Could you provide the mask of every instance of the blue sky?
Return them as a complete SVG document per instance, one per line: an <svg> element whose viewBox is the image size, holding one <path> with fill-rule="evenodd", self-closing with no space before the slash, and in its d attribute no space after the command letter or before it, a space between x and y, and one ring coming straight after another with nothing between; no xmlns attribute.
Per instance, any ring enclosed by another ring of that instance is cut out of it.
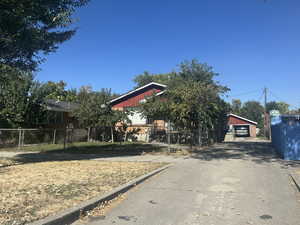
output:
<svg viewBox="0 0 300 225"><path fill-rule="evenodd" d="M300 1L296 0L236 0L217 1L207 0L153 0L149 1L133 0L91 0L88 6L78 9L75 16L80 20L76 23L78 31L74 37L60 46L57 52L49 55L46 62L41 65L41 70L37 75L37 79L44 81L51 80L55 81L64 80L68 83L68 87L78 88L82 85L92 85L95 90L102 88L112 88L113 92L122 93L132 89L134 76L145 71L153 73L162 73L172 71L181 61L195 58L212 66L221 75L216 79L231 88L230 97L226 99L239 98L243 100L261 100L262 90L265 85L271 90L270 100L282 100L286 101L295 107L300 107L299 85L300 79Z"/></svg>

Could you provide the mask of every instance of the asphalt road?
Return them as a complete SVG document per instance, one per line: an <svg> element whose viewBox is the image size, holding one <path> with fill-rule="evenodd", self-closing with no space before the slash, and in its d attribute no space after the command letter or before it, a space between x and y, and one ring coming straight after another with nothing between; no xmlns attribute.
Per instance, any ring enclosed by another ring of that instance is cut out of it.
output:
<svg viewBox="0 0 300 225"><path fill-rule="evenodd" d="M89 225L103 224L126 225L130 224L145 225L194 225L198 224L209 225L246 225L250 224L259 225L300 225L300 198L288 175L288 165L274 156L267 143L233 143L220 145L216 148L207 150L195 155L191 158L177 161L175 165L161 174L152 178L128 193L125 200L110 210L105 216L88 222Z"/></svg>

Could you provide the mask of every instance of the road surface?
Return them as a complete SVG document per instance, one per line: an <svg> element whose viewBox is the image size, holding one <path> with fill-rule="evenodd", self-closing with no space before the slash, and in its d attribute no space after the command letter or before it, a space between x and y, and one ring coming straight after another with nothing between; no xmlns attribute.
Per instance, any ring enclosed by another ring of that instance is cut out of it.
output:
<svg viewBox="0 0 300 225"><path fill-rule="evenodd" d="M105 225L133 225L194 225L198 224L209 225L246 225L250 224L259 225L300 225L300 198L288 175L288 166L298 166L291 163L286 163L274 156L268 143L229 143L218 145L212 149L204 150L190 158L177 161L174 166L147 181L128 193L123 201L113 208L103 217L96 218L88 222L78 221L74 224Z"/></svg>

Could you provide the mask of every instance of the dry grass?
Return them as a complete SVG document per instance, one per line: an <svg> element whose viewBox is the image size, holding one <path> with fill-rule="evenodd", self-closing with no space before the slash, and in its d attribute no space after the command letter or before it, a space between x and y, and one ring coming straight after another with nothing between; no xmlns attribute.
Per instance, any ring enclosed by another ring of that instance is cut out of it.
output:
<svg viewBox="0 0 300 225"><path fill-rule="evenodd" d="M0 158L0 168L3 167L9 166L17 164L18 163L14 160L9 158Z"/></svg>
<svg viewBox="0 0 300 225"><path fill-rule="evenodd" d="M0 203L0 224L5 225L15 225L24 224L53 214L59 211L76 205L83 201L104 193L133 179L164 165L165 164L159 163L128 162L79 161L62 161L60 162L47 162L27 164L0 168L0 192L1 196Z"/></svg>

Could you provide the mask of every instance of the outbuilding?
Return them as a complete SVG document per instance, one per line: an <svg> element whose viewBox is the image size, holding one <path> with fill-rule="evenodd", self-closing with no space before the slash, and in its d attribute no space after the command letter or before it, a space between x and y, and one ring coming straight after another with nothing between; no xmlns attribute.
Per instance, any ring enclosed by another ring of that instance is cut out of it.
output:
<svg viewBox="0 0 300 225"><path fill-rule="evenodd" d="M231 113L232 114L228 114L228 126L229 128L228 133L232 133L234 137L256 137L257 131L257 122L253 121L248 119Z"/></svg>

